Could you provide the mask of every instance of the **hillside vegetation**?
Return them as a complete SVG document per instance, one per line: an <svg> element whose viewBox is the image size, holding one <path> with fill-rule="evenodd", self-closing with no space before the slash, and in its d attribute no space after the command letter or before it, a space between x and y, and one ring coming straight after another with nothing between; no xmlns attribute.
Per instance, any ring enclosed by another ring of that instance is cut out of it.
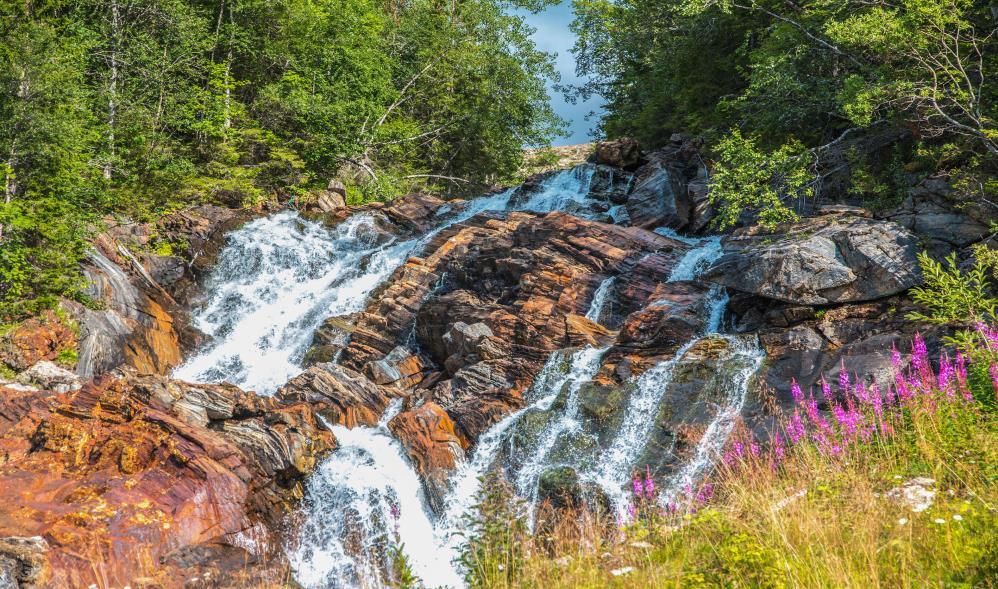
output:
<svg viewBox="0 0 998 589"><path fill-rule="evenodd" d="M745 210L769 225L796 216L795 200L824 196L838 200L851 198L877 209L901 203L912 185L929 175L945 176L956 189L955 197L991 204L992 217L998 213L993 197L998 191L998 115L994 74L998 58L994 5L980 0L829 1L649 0L575 0L578 69L591 78L577 93L601 95L608 103L601 130L609 136L631 135L650 145L661 145L676 131L706 136L717 164L710 198L724 209L717 226L731 226Z"/></svg>
<svg viewBox="0 0 998 589"><path fill-rule="evenodd" d="M460 193L511 176L520 168L524 144L544 144L561 125L549 107L544 81L555 75L548 56L535 50L522 19L509 15L510 3L491 0L384 2L368 0L137 0L89 0L81 2L0 2L0 272L0 316L15 317L48 305L55 296L74 293L80 284L77 265L96 222L108 214L146 220L187 204L212 203L241 207L272 200L293 204L336 177L346 184L351 201L390 198L421 185ZM512 3L537 8L542 1Z"/></svg>

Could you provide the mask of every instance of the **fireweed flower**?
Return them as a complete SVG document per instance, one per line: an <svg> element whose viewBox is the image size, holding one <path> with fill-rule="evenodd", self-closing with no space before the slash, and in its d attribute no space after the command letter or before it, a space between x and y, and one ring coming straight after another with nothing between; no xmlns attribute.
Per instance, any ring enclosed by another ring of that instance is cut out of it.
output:
<svg viewBox="0 0 998 589"><path fill-rule="evenodd" d="M969 401L973 400L973 396L967 384L967 374L965 357L959 352L956 353L955 374L959 390L963 393L965 400Z"/></svg>
<svg viewBox="0 0 998 589"><path fill-rule="evenodd" d="M844 360L840 360L839 385L839 390L844 394L849 392L851 388L850 383L850 379L848 373L845 368L844 364Z"/></svg>
<svg viewBox="0 0 998 589"><path fill-rule="evenodd" d="M778 430L775 434L772 449L773 447L773 454L774 458L777 463L781 461L785 458L785 448L782 436Z"/></svg>
<svg viewBox="0 0 998 589"><path fill-rule="evenodd" d="M795 409L789 421L785 427L786 431L791 443L795 445L805 436L805 427L802 419L801 418L799 410Z"/></svg>
<svg viewBox="0 0 998 589"><path fill-rule="evenodd" d="M977 322L974 327L982 337L988 347L993 350L998 350L998 328L989 327L985 322Z"/></svg>
<svg viewBox="0 0 998 589"><path fill-rule="evenodd" d="M830 386L824 377L822 375L821 384L821 389L823 397L826 401L832 400L832 395Z"/></svg>
<svg viewBox="0 0 998 589"><path fill-rule="evenodd" d="M647 499L653 499L655 495L655 485L652 477L650 474L650 469L646 464L646 476L644 484L644 494Z"/></svg>
<svg viewBox="0 0 998 589"><path fill-rule="evenodd" d="M800 387L796 380L797 379L792 379L791 388L791 393L794 403L800 403L803 399L803 395Z"/></svg>
<svg viewBox="0 0 998 589"><path fill-rule="evenodd" d="M923 377L923 381L927 380L925 377L927 373L931 375L931 368L929 364L926 345L920 333L916 333L913 340L912 361L912 365L915 373Z"/></svg>
<svg viewBox="0 0 998 589"><path fill-rule="evenodd" d="M632 481L633 492L634 496L640 498L643 494L644 487L640 475L637 475Z"/></svg>
<svg viewBox="0 0 998 589"><path fill-rule="evenodd" d="M948 355L944 352L940 360L939 367L939 371L937 379L937 386L939 390L945 393L947 397L951 398L955 397L955 392L951 386L954 374L954 369L952 364L949 359Z"/></svg>
<svg viewBox="0 0 998 589"><path fill-rule="evenodd" d="M637 507L633 503L628 505L627 509L628 523L635 523L637 520Z"/></svg>

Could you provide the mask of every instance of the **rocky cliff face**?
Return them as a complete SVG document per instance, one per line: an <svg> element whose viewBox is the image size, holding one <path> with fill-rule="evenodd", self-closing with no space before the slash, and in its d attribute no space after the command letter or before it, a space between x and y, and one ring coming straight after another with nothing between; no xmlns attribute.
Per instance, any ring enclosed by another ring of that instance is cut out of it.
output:
<svg viewBox="0 0 998 589"><path fill-rule="evenodd" d="M301 495L301 481L323 454L335 448L335 439L320 426L308 404L283 404L224 385L194 385L131 372L105 375L63 394L29 387L0 387L0 487L9 507L0 519L0 557L12 558L33 572L19 581L38 587L85 587L96 581L115 586L185 587L192 578L238 579L257 568L275 583L279 582L282 517ZM36 537L45 538L29 556L4 550L3 542Z"/></svg>

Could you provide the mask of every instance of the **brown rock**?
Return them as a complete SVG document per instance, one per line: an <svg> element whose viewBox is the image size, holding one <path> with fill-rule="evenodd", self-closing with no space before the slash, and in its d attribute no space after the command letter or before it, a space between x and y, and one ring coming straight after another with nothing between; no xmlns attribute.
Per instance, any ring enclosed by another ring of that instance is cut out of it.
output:
<svg viewBox="0 0 998 589"><path fill-rule="evenodd" d="M332 422L351 428L358 425L375 426L392 399L401 395L401 391L377 385L362 375L346 367L330 363L323 363L312 367L290 381L278 390L276 397L286 402L297 403L307 403Z"/></svg>
<svg viewBox="0 0 998 589"><path fill-rule="evenodd" d="M431 506L437 512L442 510L442 501L448 489L448 474L464 460L468 443L460 439L456 431L454 422L443 408L433 402L428 402L413 410L402 412L389 422L389 427L405 448L417 471L421 476L428 493Z"/></svg>
<svg viewBox="0 0 998 589"><path fill-rule="evenodd" d="M61 321L52 311L46 311L41 317L29 319L16 327L0 339L0 361L15 371L23 371L41 361L54 361L62 351L74 349L78 340L75 332Z"/></svg>
<svg viewBox="0 0 998 589"><path fill-rule="evenodd" d="M282 561L278 532L284 516L301 495L301 480L336 443L306 404L286 405L221 385L189 385L161 377L129 375L105 376L69 393L0 389L0 491L6 500L0 508L0 536L45 537L51 576L45 587L85 587L93 583L123 586L144 575L163 588L181 587L188 578L184 570L160 560L179 549L211 542L229 545L253 545L256 557L272 559L277 567ZM0 540L0 566L9 552Z"/></svg>
<svg viewBox="0 0 998 589"><path fill-rule="evenodd" d="M635 139L625 138L612 141L600 142L596 144L593 154L589 159L595 163L621 168L627 168L635 166L639 163L641 156L641 151L639 143Z"/></svg>

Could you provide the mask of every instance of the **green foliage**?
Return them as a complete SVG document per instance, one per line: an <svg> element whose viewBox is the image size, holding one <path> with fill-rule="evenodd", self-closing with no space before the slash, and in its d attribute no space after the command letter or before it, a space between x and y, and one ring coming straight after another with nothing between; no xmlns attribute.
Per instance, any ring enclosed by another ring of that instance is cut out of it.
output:
<svg viewBox="0 0 998 589"><path fill-rule="evenodd" d="M390 585L392 589L419 589L422 585L419 579L412 570L410 561L404 550L404 544L397 541L391 548L391 583Z"/></svg>
<svg viewBox="0 0 998 589"><path fill-rule="evenodd" d="M925 251L918 256L925 286L913 288L910 292L915 302L927 309L926 313L916 312L908 314L909 319L942 324L966 324L981 321L987 322L995 320L998 307L998 298L992 295L990 281L998 270L998 256L983 246L979 246L976 250L978 257L974 266L965 273L958 266L955 253L949 255L944 263L933 260Z"/></svg>
<svg viewBox="0 0 998 589"><path fill-rule="evenodd" d="M512 176L520 166L524 144L546 144L561 126L549 107L544 82L555 76L550 56L536 50L522 19L507 10L511 4L498 0L383 2L372 0L222 0L56 1L40 3L0 2L0 316L18 316L48 305L59 296L78 296L80 282L77 268L88 231L100 231L98 219L110 213L148 221L188 204L213 203L232 207L257 205L265 201L294 202L338 176L352 188L353 200L386 200L422 185L458 193ZM511 3L535 10L549 2L533 0Z"/></svg>
<svg viewBox="0 0 998 589"><path fill-rule="evenodd" d="M715 224L721 229L736 225L742 212L749 212L764 226L773 227L780 223L794 220L798 217L788 203L795 199L809 198L813 196L813 175L808 171L811 161L807 152L801 153L800 143L791 142L770 153L761 151L752 139L743 137L739 130L733 130L730 136L720 141L716 147L719 162L710 180L710 200L719 209Z"/></svg>
<svg viewBox="0 0 998 589"><path fill-rule="evenodd" d="M467 572L466 580L473 589L493 587L510 587L519 576L527 555L527 530L524 505L516 498L513 488L498 473L492 472L484 476L478 503L471 515L467 516L468 542L460 559Z"/></svg>
<svg viewBox="0 0 998 589"><path fill-rule="evenodd" d="M998 54L992 5L982 0L918 0L857 2L816 0L790 3L768 0L574 0L579 40L574 50L580 72L590 80L574 91L579 96L599 95L607 102L601 130L606 136L633 136L649 146L664 145L676 130L699 135L710 141L724 140L729 129L738 129L762 151L781 151L792 145L796 156L808 148L819 161L820 179L832 174L853 175L854 186L873 208L889 207L913 180L930 173L948 176L960 187L957 191L980 202L998 189L998 91L994 83ZM913 152L937 147L948 145L946 160L929 161ZM851 169L842 152L852 143L862 152L851 158L861 169ZM816 187L838 192L841 182L816 182ZM773 202L772 195L754 194L748 201ZM913 163L919 163L918 176L905 175ZM777 218L787 218L786 210L777 205Z"/></svg>

